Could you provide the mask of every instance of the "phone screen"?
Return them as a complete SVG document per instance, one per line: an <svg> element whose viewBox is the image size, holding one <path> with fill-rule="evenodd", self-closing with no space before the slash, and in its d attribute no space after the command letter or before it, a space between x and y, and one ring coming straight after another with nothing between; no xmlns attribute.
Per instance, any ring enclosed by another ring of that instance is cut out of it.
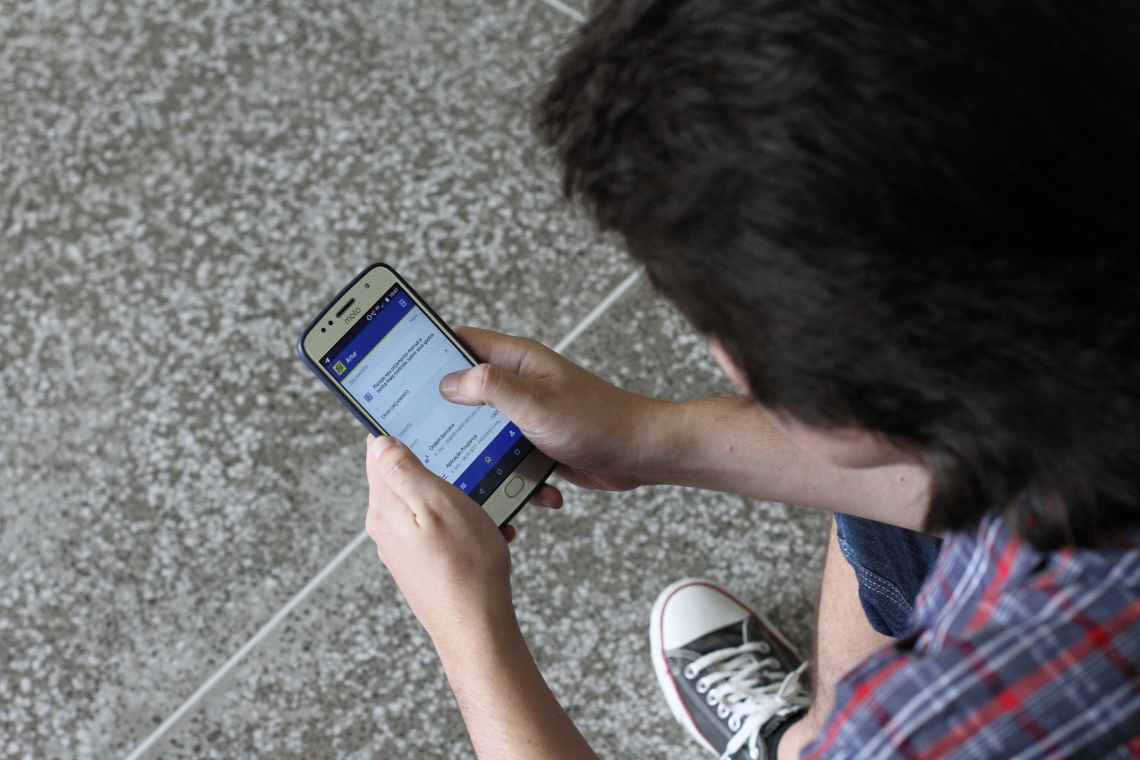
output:
<svg viewBox="0 0 1140 760"><path fill-rule="evenodd" d="M358 318L357 324L320 361L346 392L352 396L382 429L399 439L432 471L482 504L534 447L502 413L487 406L463 406L446 401L439 392L439 383L446 374L474 366L441 329L415 303L399 285L394 286Z"/></svg>

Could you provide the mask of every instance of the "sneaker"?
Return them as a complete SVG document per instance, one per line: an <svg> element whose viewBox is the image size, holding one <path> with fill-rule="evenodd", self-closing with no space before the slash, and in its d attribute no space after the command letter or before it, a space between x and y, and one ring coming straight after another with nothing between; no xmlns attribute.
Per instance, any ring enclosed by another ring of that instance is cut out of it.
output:
<svg viewBox="0 0 1140 760"><path fill-rule="evenodd" d="M708 581L687 579L672 584L659 595L651 614L650 636L653 664L659 682L675 718L705 747L725 760L776 760L767 750L767 740L804 714L811 700L799 680L807 664L803 663L791 645L762 617L720 587Z"/></svg>

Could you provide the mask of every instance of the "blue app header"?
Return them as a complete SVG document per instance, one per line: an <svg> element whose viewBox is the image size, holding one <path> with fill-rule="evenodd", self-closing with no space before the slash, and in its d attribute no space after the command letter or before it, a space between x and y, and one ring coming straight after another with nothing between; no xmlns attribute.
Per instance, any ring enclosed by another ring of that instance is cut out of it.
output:
<svg viewBox="0 0 1140 760"><path fill-rule="evenodd" d="M356 328L329 353L322 360L322 365L330 371L335 378L342 379L378 343L385 337L415 305L410 298L397 286L360 317L362 327Z"/></svg>

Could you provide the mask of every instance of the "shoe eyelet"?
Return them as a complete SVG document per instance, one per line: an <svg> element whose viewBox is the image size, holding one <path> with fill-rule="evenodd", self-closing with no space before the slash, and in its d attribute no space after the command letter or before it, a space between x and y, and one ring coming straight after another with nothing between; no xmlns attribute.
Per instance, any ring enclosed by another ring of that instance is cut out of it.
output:
<svg viewBox="0 0 1140 760"><path fill-rule="evenodd" d="M706 699L707 704L712 705L716 705L718 700L715 692L710 691L707 696Z"/></svg>
<svg viewBox="0 0 1140 760"><path fill-rule="evenodd" d="M738 715L734 715L729 719L728 724L731 730L736 731L740 730L741 722Z"/></svg>
<svg viewBox="0 0 1140 760"><path fill-rule="evenodd" d="M696 687L697 692L702 694L707 692L711 686L703 680L698 681Z"/></svg>
<svg viewBox="0 0 1140 760"><path fill-rule="evenodd" d="M697 673L691 666L685 666L684 672L684 676L688 679L692 679L696 677Z"/></svg>
<svg viewBox="0 0 1140 760"><path fill-rule="evenodd" d="M759 646L759 651L763 653L767 653L771 651L771 649L769 645L765 643L761 642Z"/></svg>
<svg viewBox="0 0 1140 760"><path fill-rule="evenodd" d="M729 712L727 708L722 704L717 706L717 714L721 719L725 719L729 716Z"/></svg>

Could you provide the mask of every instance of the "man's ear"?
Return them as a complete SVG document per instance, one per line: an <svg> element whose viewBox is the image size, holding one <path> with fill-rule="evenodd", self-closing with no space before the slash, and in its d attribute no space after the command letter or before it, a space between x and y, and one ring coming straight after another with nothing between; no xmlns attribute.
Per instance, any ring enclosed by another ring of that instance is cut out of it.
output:
<svg viewBox="0 0 1140 760"><path fill-rule="evenodd" d="M750 396L750 389L746 375L735 363L727 352L716 338L710 337L709 342L710 349L717 364L742 393Z"/></svg>

